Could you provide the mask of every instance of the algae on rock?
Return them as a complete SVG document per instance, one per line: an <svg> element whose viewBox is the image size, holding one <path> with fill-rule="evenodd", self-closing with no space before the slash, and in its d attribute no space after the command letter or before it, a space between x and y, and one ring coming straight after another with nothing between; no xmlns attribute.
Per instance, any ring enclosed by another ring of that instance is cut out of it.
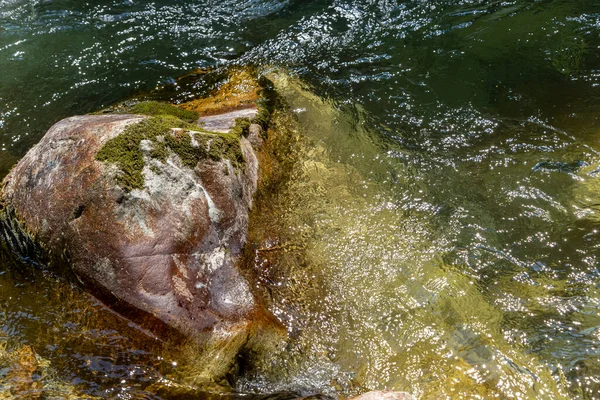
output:
<svg viewBox="0 0 600 400"><path fill-rule="evenodd" d="M95 157L99 161L115 163L120 171L116 179L124 190L142 189L144 185L143 169L146 164L142 147L142 142L151 147L150 157L164 163L171 152L180 157L183 164L193 169L199 161L206 159L217 161L227 158L236 169L243 168L244 160L239 140L243 136L248 136L251 124L256 123L266 130L270 118L272 105L269 86L257 79L256 72L249 68L234 68L229 72L227 80L210 97L204 97L184 103L179 106L156 101L148 101L136 103L122 103L106 109L101 113L132 114L140 114L152 117L130 126L120 135L106 142ZM210 132L200 128L193 123L197 121L200 115L210 115L247 107L256 107L259 111L254 119L238 118L232 130L228 133Z"/></svg>
<svg viewBox="0 0 600 400"><path fill-rule="evenodd" d="M184 165L194 168L199 161L206 159L217 161L224 159L229 159L236 168L242 168L244 161L238 135L229 133L202 132L198 127L173 116L159 115L128 126L122 134L107 141L96 155L96 160L117 164L121 173L117 176L117 180L124 190L142 189L144 185L143 169L145 164L142 142L146 141L151 146L150 157L165 163L171 151L180 157Z"/></svg>
<svg viewBox="0 0 600 400"><path fill-rule="evenodd" d="M127 101L107 108L95 114L105 114L109 113L116 114L138 114L151 116L166 115L172 116L180 119L186 122L193 123L198 119L199 115L196 111L188 110L178 106L164 102L154 101L145 101L139 102Z"/></svg>

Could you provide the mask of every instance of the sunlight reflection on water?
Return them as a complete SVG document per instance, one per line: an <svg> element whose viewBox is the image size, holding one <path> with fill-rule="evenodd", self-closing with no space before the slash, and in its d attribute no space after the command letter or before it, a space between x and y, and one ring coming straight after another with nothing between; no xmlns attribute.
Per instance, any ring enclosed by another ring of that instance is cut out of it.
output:
<svg viewBox="0 0 600 400"><path fill-rule="evenodd" d="M239 385L244 390L309 390L350 394L366 389L396 388L429 398L439 396L555 396L564 388L574 398L594 398L600 388L598 362L600 321L597 259L600 246L598 110L600 8L593 2L408 1L208 1L174 2L0 0L0 170L4 173L61 117L93 111L138 93L176 83L175 78L193 68L235 63L286 66L303 80L306 92L288 92L288 98L313 148L292 187L289 211L277 216L288 223L290 240L301 234L309 238L301 269L290 254L271 267L275 313L287 324L292 337L287 352ZM19 310L19 303L9 303L24 315L9 314L17 327L22 317L47 319L46 310ZM93 387L105 385L89 374L79 377L74 366L64 369ZM190 94L174 88L174 101ZM5 333L19 335L9 324Z"/></svg>

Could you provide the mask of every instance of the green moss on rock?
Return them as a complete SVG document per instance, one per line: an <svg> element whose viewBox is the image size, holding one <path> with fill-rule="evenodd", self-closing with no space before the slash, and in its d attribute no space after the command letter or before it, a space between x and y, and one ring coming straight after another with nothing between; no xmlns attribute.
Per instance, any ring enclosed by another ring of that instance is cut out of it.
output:
<svg viewBox="0 0 600 400"><path fill-rule="evenodd" d="M131 113L153 116L162 115L168 115L176 117L186 122L194 122L198 120L199 116L197 112L184 109L167 103L163 103L155 101L148 101L135 104L130 108Z"/></svg>
<svg viewBox="0 0 600 400"><path fill-rule="evenodd" d="M227 159L231 161L235 168L239 168L243 165L244 161L239 140L239 136L229 133L212 133L206 132L194 135L195 143L193 143L191 134L184 132L179 132L165 137L166 144L171 151L180 157L184 165L194 169L198 162L204 159L209 159L214 161L218 161L222 159Z"/></svg>
<svg viewBox="0 0 600 400"><path fill-rule="evenodd" d="M242 117L244 118L237 118L235 121L235 126L232 128L231 133L236 136L239 137L243 137L241 136L247 137L249 133L249 129L251 124L251 122L249 118Z"/></svg>
<svg viewBox="0 0 600 400"><path fill-rule="evenodd" d="M143 169L145 165L144 154L142 147L142 141L147 141L150 148L150 157L164 163L171 153L177 155L185 166L193 169L202 160L209 159L215 161L226 159L230 160L235 168L241 168L244 163L239 137L235 134L225 133L203 132L196 126L169 115L160 115L141 121L126 128L123 133L105 143L96 156L96 160L116 164L120 171L117 177L118 184L125 190L142 189L144 185Z"/></svg>
<svg viewBox="0 0 600 400"><path fill-rule="evenodd" d="M271 118L271 114L272 114L270 110L266 105L260 104L259 103L258 111L257 115L253 118L252 122L257 124L259 125L265 130L267 129Z"/></svg>
<svg viewBox="0 0 600 400"><path fill-rule="evenodd" d="M186 122L194 122L198 120L199 116L198 112L187 110L182 108L168 103L153 101L133 102L129 101L112 106L98 113L101 114L107 113L126 114L138 114L152 116L167 115L176 117Z"/></svg>
<svg viewBox="0 0 600 400"><path fill-rule="evenodd" d="M265 77L261 77L259 83L261 87L260 96L257 102L257 113L251 122L259 125L263 128L263 132L266 134L275 108L283 106L282 102L274 88L273 83Z"/></svg>

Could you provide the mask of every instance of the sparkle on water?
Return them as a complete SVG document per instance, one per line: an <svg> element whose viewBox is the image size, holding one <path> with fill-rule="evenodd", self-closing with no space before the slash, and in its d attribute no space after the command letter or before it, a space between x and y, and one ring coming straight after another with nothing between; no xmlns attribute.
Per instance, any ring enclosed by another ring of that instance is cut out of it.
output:
<svg viewBox="0 0 600 400"><path fill-rule="evenodd" d="M597 398L600 388L600 119L600 3L593 0L492 1L284 0L133 1L0 0L0 169L4 174L41 136L53 122L69 115L94 111L135 94L173 83L173 101L189 98L189 90L177 87L175 78L193 68L232 64L287 67L299 79L275 79L297 118L304 139L294 179L270 205L280 227L255 238L257 247L285 245L266 265L258 253L259 280L271 301L270 307L288 329L291 338L283 349L244 371L235 389L245 392L290 391L350 395L374 388L408 391L418 398ZM1 314L4 349L43 358L63 386L53 389L64 395L69 389L99 396L159 396L145 390L151 383L184 368L185 360L172 360L120 320L105 309L111 332L90 329L60 292L60 285L50 278L25 279L8 273L0 276ZM15 379L9 367L0 370L3 380ZM40 386L55 382L38 371ZM62 331L85 339L85 344L76 344Z"/></svg>

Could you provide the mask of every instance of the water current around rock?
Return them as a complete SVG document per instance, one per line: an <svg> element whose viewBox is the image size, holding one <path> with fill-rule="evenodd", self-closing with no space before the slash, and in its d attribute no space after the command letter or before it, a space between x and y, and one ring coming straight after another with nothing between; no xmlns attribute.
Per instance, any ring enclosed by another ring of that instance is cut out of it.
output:
<svg viewBox="0 0 600 400"><path fill-rule="evenodd" d="M66 116L91 112L140 93L171 85L178 102L190 94L177 87L177 78L190 70L240 64L284 68L293 78L273 78L299 122L303 156L294 179L275 202L271 216L279 221L278 237L264 233L257 248L279 247L277 262L262 270L261 284L271 300L271 309L290 332L286 347L248 369L234 383L239 393L297 392L347 396L375 389L402 390L418 398L600 399L600 2L591 0L481 1L297 0L144 1L0 0L0 172L4 175L53 123ZM159 381L189 385L190 352L168 351L93 299L43 271L16 272L4 267L0 280L0 378L2 385L30 380L56 393L107 398L162 398L152 385ZM9 367L20 357L36 364L35 373Z"/></svg>

